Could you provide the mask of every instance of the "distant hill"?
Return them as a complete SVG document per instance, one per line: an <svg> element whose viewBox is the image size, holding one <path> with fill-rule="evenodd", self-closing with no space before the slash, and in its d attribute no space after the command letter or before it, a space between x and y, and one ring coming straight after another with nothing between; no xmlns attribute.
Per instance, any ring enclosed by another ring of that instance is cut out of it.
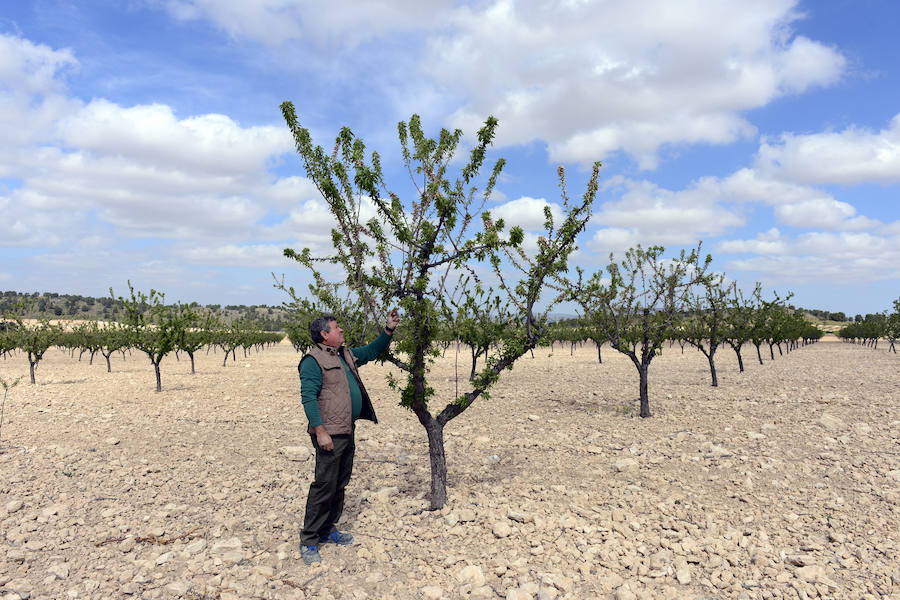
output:
<svg viewBox="0 0 900 600"><path fill-rule="evenodd" d="M30 303L34 308L23 316L30 318L46 317L62 319L70 319L119 321L125 311L122 303L109 297L99 298L50 292L38 293L23 293L12 291L1 291L0 296L0 318L16 311L22 302ZM285 331L285 325L290 322L290 313L281 306L255 305L228 305L224 306L211 304L203 307L218 314L227 322L242 320L254 322L267 331ZM799 308L798 310L805 312L809 321L826 332L835 332L851 320L842 312L832 312L824 310ZM574 314L550 313L550 321L565 321L576 318ZM862 320L862 316L857 316L855 320Z"/></svg>
<svg viewBox="0 0 900 600"><path fill-rule="evenodd" d="M69 319L119 321L124 315L124 307L122 303L109 297L99 298L50 292L38 293L23 293L12 291L1 291L0 296L0 318L17 311L23 302L32 308L22 316L29 318L49 317L56 319ZM206 305L204 308L219 315L227 322L242 320L254 322L266 331L283 331L290 318L290 313L281 306L253 305L249 306L239 305Z"/></svg>

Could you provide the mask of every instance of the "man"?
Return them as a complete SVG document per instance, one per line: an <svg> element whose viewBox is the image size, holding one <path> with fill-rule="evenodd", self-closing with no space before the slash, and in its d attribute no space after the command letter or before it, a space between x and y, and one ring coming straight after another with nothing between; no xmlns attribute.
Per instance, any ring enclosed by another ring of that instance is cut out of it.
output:
<svg viewBox="0 0 900 600"><path fill-rule="evenodd" d="M376 340L366 346L349 349L344 346L343 332L332 315L321 315L310 324L311 338L315 345L301 360L298 366L301 382L301 394L304 410L309 421L308 431L316 451L315 479L309 489L304 524L301 534L301 556L307 565L321 561L318 546L324 543L347 545L354 541L351 534L337 530L335 526L342 513L344 502L344 490L351 477L355 446L354 438L355 420L362 418L377 422L373 406L359 376L358 367L380 356L388 347L394 330L399 322L398 312L395 308L388 315L384 329Z"/></svg>

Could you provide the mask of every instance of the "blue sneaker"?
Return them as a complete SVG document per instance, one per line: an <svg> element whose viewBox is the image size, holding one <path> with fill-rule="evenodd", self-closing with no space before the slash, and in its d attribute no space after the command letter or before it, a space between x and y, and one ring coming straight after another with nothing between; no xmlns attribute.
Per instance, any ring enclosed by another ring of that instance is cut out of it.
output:
<svg viewBox="0 0 900 600"><path fill-rule="evenodd" d="M329 543L329 542L344 546L352 544L354 540L352 534L335 530L329 534L320 537L319 540L320 544Z"/></svg>
<svg viewBox="0 0 900 600"><path fill-rule="evenodd" d="M308 565L321 562L321 558L318 550L318 546L314 545L301 545L301 556L305 564Z"/></svg>

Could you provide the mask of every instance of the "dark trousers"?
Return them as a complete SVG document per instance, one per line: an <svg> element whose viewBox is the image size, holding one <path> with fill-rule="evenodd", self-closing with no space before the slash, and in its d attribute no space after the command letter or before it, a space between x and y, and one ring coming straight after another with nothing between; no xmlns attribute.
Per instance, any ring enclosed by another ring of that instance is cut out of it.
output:
<svg viewBox="0 0 900 600"><path fill-rule="evenodd" d="M343 511L345 495L344 491L351 478L355 448L354 434L332 436L334 447L332 451L321 450L314 434L310 437L316 450L315 480L310 486L307 501L304 524L301 534L301 545L318 545L320 536L327 535L335 530L335 524L339 519Z"/></svg>

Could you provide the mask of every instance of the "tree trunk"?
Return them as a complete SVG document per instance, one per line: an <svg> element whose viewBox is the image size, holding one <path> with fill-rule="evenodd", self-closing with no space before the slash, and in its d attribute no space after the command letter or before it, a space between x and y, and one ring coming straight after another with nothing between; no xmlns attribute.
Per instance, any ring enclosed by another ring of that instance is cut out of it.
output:
<svg viewBox="0 0 900 600"><path fill-rule="evenodd" d="M717 374L714 359L715 350L712 350L707 356L710 369L711 376L712 382L712 387L718 387Z"/></svg>
<svg viewBox="0 0 900 600"><path fill-rule="evenodd" d="M31 384L35 384L36 383L35 378L35 373L36 361L30 360L30 378Z"/></svg>
<svg viewBox="0 0 900 600"><path fill-rule="evenodd" d="M770 357L774 362L774 343L770 343L769 345L770 351Z"/></svg>
<svg viewBox="0 0 900 600"><path fill-rule="evenodd" d="M477 356L474 345L473 347L472 345L471 350L472 364L469 379L470 382L474 380L476 369Z"/></svg>
<svg viewBox="0 0 900 600"><path fill-rule="evenodd" d="M108 354L104 354L104 356L106 360L107 368L107 372L111 374L111 363L110 358L111 354L107 355Z"/></svg>
<svg viewBox="0 0 900 600"><path fill-rule="evenodd" d="M191 375L195 374L195 368L194 353L192 352L188 352L190 358L191 364Z"/></svg>
<svg viewBox="0 0 900 600"><path fill-rule="evenodd" d="M736 348L735 349L739 365L739 372L743 373L744 371L744 367L742 359L741 351L740 347Z"/></svg>
<svg viewBox="0 0 900 600"><path fill-rule="evenodd" d="M429 453L431 472L431 487L430 510L438 510L443 508L447 500L447 472L443 433L443 425L432 417L425 426L429 445Z"/></svg>
<svg viewBox="0 0 900 600"><path fill-rule="evenodd" d="M649 405L648 378L649 364L643 365L638 369L640 382L639 386L640 402L640 416L643 418L647 418L651 416Z"/></svg>
<svg viewBox="0 0 900 600"><path fill-rule="evenodd" d="M602 363L602 359L601 348L602 344L594 342L597 348L598 361L601 365Z"/></svg>
<svg viewBox="0 0 900 600"><path fill-rule="evenodd" d="M160 372L159 361L152 361L154 367L156 379L156 392L161 392L161 376Z"/></svg>
<svg viewBox="0 0 900 600"><path fill-rule="evenodd" d="M757 353L759 362L762 366L763 363L763 359L761 357L760 345L756 345Z"/></svg>

